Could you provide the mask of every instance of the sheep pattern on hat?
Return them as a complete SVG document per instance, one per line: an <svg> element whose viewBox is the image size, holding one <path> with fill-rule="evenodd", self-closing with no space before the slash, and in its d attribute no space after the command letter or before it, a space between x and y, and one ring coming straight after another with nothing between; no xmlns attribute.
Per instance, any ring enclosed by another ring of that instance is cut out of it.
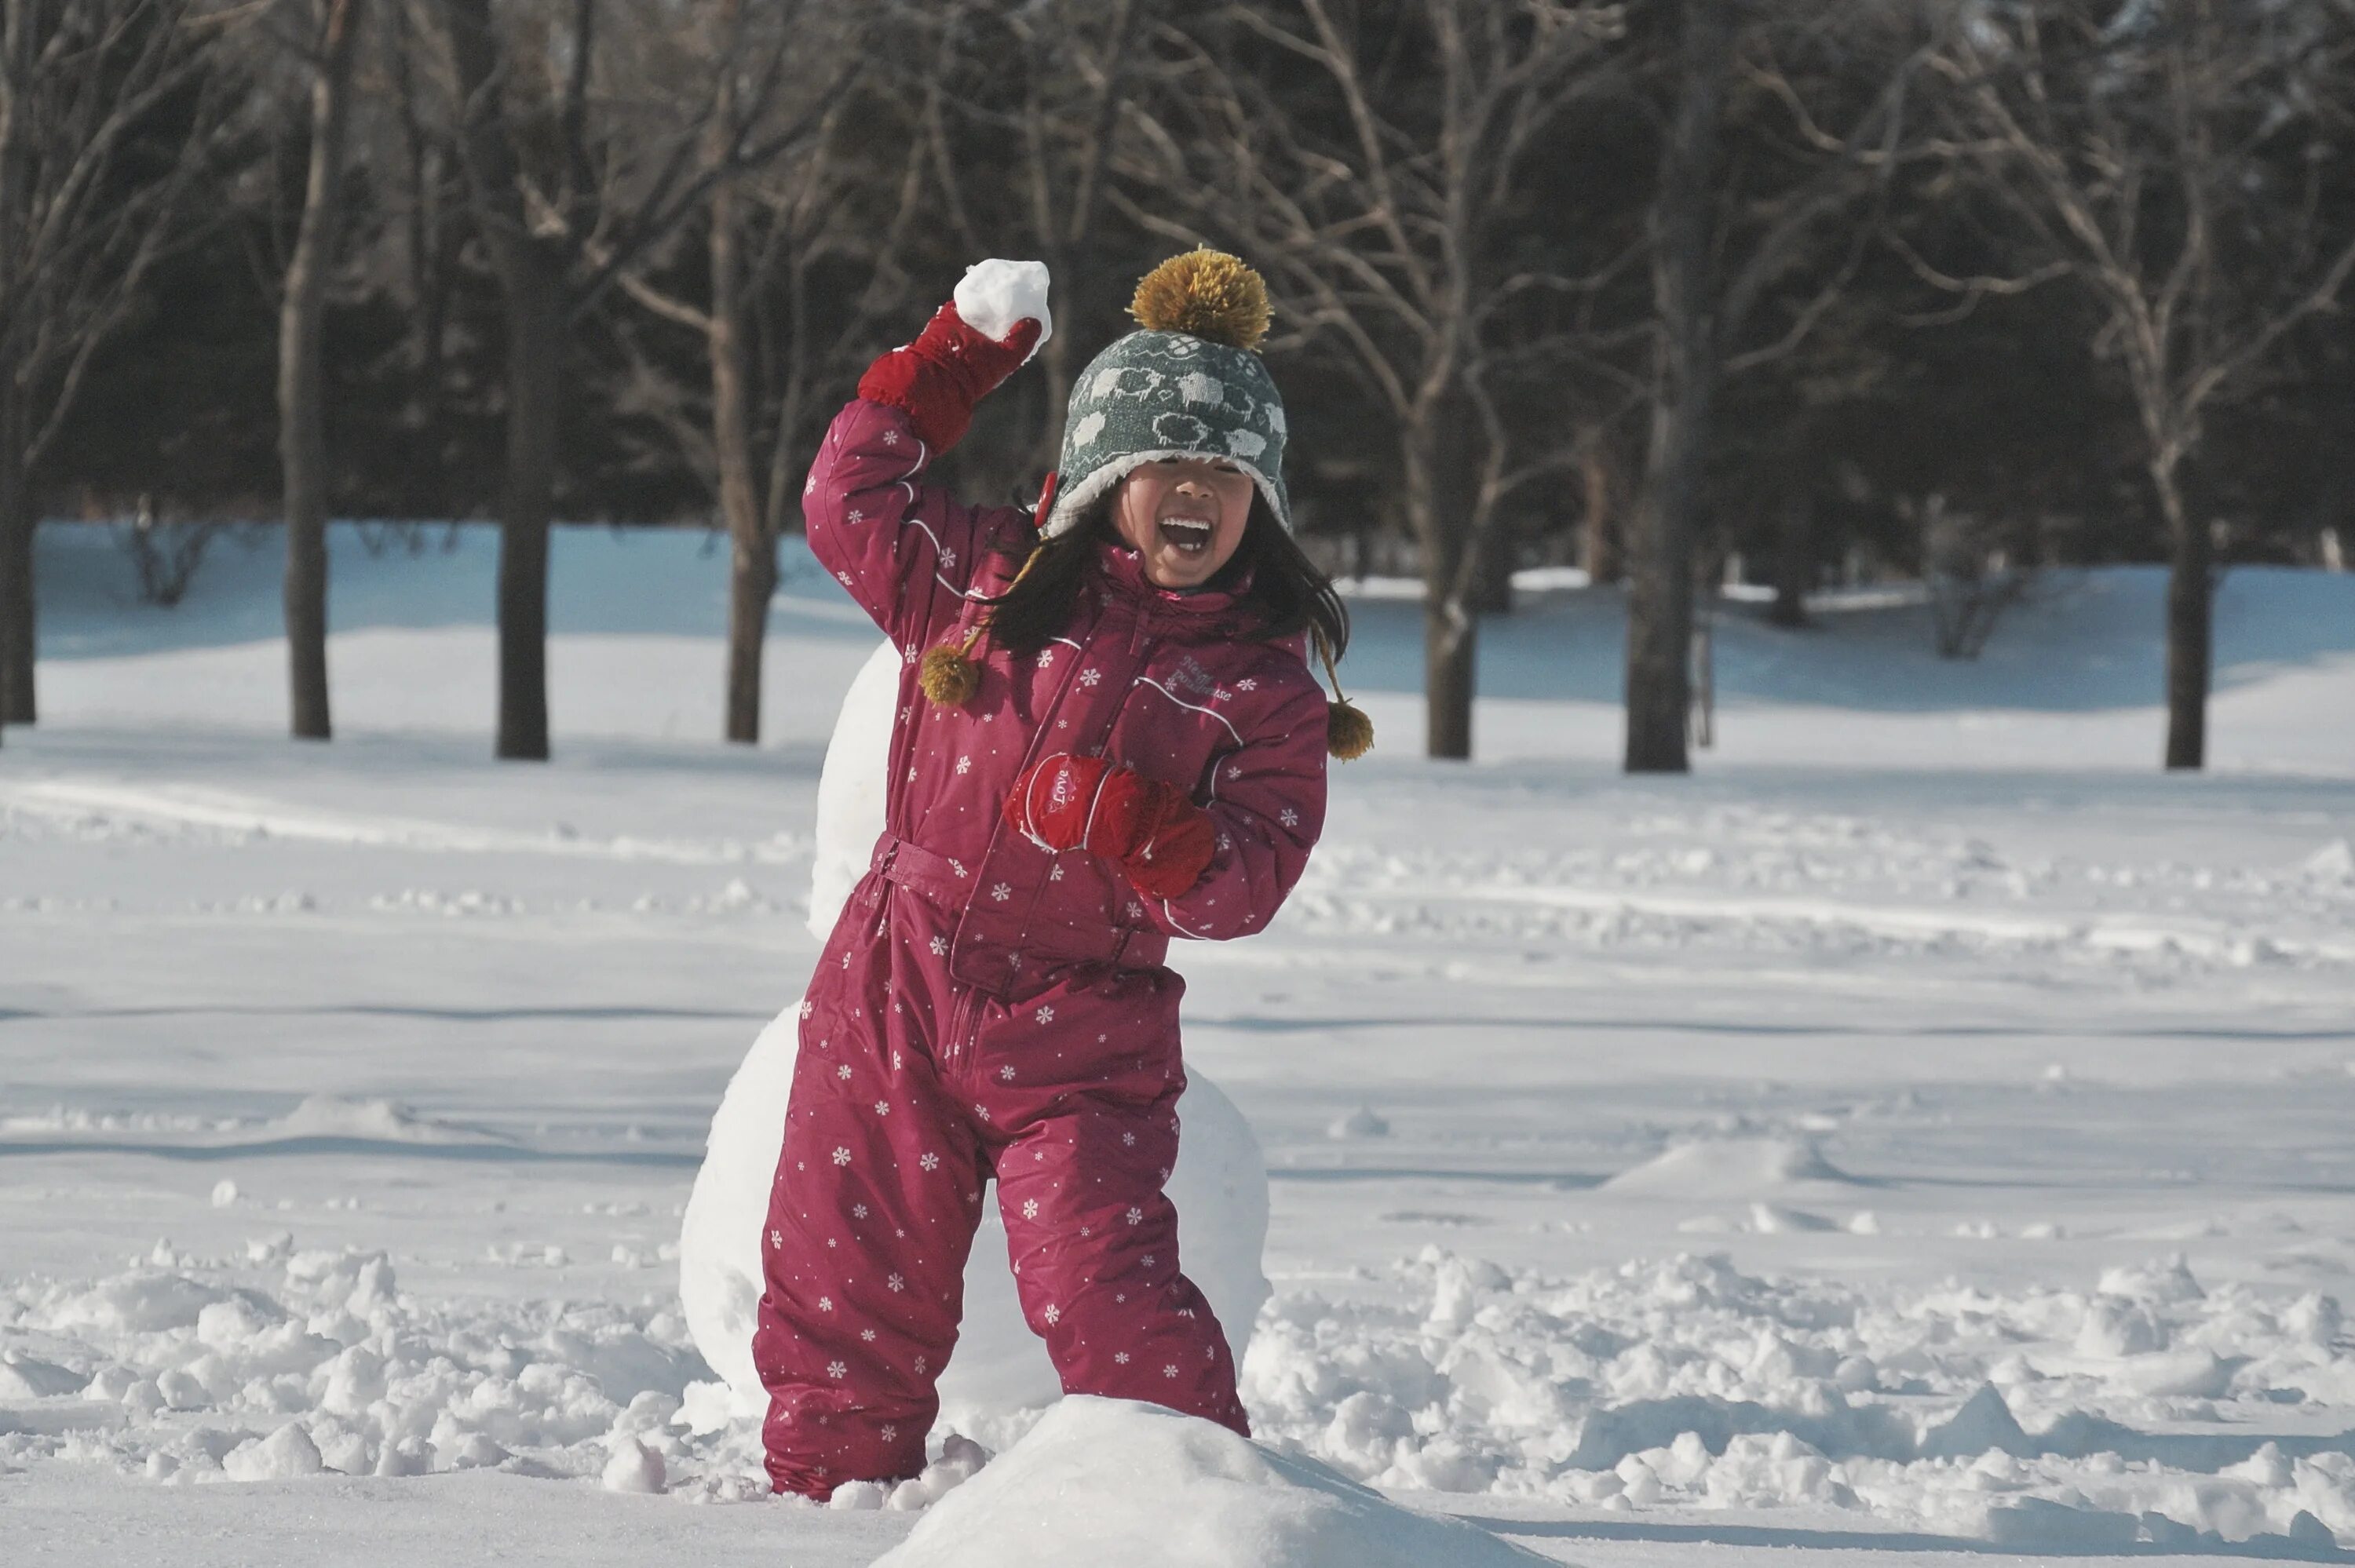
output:
<svg viewBox="0 0 2355 1568"><path fill-rule="evenodd" d="M1059 470L1062 479L1042 534L1050 538L1066 532L1125 475L1143 462L1171 458L1218 459L1249 473L1277 519L1288 531L1292 524L1283 472L1287 425L1281 396L1256 353L1184 333L1146 329L1129 333L1101 352L1079 377L1071 395Z"/></svg>

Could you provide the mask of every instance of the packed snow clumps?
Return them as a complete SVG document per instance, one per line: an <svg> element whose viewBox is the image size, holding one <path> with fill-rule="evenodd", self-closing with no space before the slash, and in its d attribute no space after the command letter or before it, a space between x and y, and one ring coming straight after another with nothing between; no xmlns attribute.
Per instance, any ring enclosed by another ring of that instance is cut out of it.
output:
<svg viewBox="0 0 2355 1568"><path fill-rule="evenodd" d="M1253 1444L1213 1424L1147 1404L1077 1395L1065 1400L990 1467L933 1508L901 1545L878 1561L877 1568L1157 1568L1185 1564L1252 1564L1256 1568L1524 1568L1548 1561L1467 1523L1412 1512L1313 1461Z"/></svg>
<svg viewBox="0 0 2355 1568"><path fill-rule="evenodd" d="M603 1302L425 1302L402 1291L383 1252L297 1250L283 1234L250 1242L240 1257L197 1257L161 1243L124 1271L92 1280L19 1283L0 1291L0 1470L45 1457L105 1464L156 1480L283 1480L328 1472L392 1477L486 1467L546 1477L598 1478L630 1489L660 1489L666 1467L709 1478L720 1496L741 1490L744 1456L695 1445L672 1425L688 1384L702 1371L675 1311Z"/></svg>
<svg viewBox="0 0 2355 1568"><path fill-rule="evenodd" d="M1040 323L1039 346L1052 335L1052 322L1049 306L1050 273L1045 262L991 259L970 266L953 293L959 318L989 338L1002 339L1023 319L1035 319Z"/></svg>
<svg viewBox="0 0 2355 1568"><path fill-rule="evenodd" d="M1837 1508L2011 1543L2069 1544L2089 1530L2170 1542L2355 1531L2355 1432L2318 1437L2355 1398L2355 1349L2333 1298L2201 1286L2180 1258L2104 1272L2088 1291L2030 1287L2008 1296L1952 1283L1913 1295L1744 1275L1721 1257L1683 1256L1554 1280L1428 1247L1401 1277L1423 1305L1391 1309L1305 1294L1280 1296L1265 1316L1242 1370L1242 1393L1257 1430L1377 1487L1512 1495L1576 1507Z"/></svg>
<svg viewBox="0 0 2355 1568"><path fill-rule="evenodd" d="M679 1244L681 1306L697 1347L728 1385L736 1416L748 1418L766 1407L750 1350L762 1280L759 1239L779 1155L799 1035L797 1001L762 1030L724 1093L685 1214ZM1196 1072L1177 1107L1182 1128L1179 1157L1167 1189L1179 1213L1182 1266L1207 1297L1240 1361L1270 1289L1261 1265L1270 1213L1265 1163L1256 1138L1230 1098ZM1002 1219L990 1207L971 1252L958 1346L940 1385L947 1421L1004 1441L1021 1428L1016 1414L1043 1407L1060 1396L1060 1384L1042 1344L1023 1321L1009 1267ZM845 699L820 779L810 927L822 941L867 865L883 825L883 777L902 655L887 641L869 657Z"/></svg>

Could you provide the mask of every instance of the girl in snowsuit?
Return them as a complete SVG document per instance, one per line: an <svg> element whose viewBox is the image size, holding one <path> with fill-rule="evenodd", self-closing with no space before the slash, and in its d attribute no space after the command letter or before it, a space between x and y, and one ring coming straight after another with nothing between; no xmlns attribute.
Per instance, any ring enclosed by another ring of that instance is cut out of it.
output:
<svg viewBox="0 0 2355 1568"><path fill-rule="evenodd" d="M974 403L1027 360L1046 330L1043 267L984 262L911 344L878 360L826 434L802 497L811 547L905 654L883 833L825 949L802 1009L801 1046L763 1246L766 1282L753 1351L772 1403L763 1434L774 1487L822 1499L843 1482L915 1475L960 1319L962 1282L986 1181L995 1177L1025 1319L1045 1340L1066 1391L1146 1400L1247 1431L1227 1339L1177 1258L1177 1214L1162 1191L1177 1158L1181 980L1164 964L1170 937L1224 939L1263 928L1300 874L1323 824L1327 748L1354 756L1371 737L1355 709L1327 705L1304 656L1311 640L1331 663L1347 639L1342 606L1288 535L1282 401L1253 351L1268 313L1259 278L1232 258L1201 250L1156 268L1137 291L1135 331L1098 355L1072 390L1060 462L1034 510L966 507L914 478L963 434Z"/></svg>

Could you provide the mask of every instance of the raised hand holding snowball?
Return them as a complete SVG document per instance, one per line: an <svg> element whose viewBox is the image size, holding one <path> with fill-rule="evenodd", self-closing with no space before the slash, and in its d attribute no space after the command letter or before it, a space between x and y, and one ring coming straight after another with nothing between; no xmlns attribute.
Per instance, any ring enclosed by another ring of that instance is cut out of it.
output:
<svg viewBox="0 0 2355 1568"><path fill-rule="evenodd" d="M964 435L974 406L1028 360L1052 331L1047 302L1048 271L1043 262L992 260L971 267L950 302L942 305L914 341L879 358L858 385L860 397L906 410L918 436L937 451L950 449Z"/></svg>

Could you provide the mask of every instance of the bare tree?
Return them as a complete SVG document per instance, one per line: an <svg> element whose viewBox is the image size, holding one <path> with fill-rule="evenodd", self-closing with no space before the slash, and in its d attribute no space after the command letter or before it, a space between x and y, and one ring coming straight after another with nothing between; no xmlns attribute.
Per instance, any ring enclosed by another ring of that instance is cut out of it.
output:
<svg viewBox="0 0 2355 1568"><path fill-rule="evenodd" d="M605 316L633 368L634 400L669 432L690 466L710 484L731 544L725 736L746 745L759 740L766 620L778 579L777 544L794 519L820 384L850 377L880 318L905 295L896 260L916 219L927 152L910 136L896 214L878 233L862 226L874 214L857 205L882 172L863 152L876 141L874 124L854 119L847 90L863 73L867 19L856 5L802 0L762 11L756 24L792 34L792 67L762 104L769 126L745 123L750 91L742 61L758 58L740 0L720 0L706 30L684 43L720 84L699 154L713 179L701 227L708 305L665 283L681 245L656 246L620 279L621 291L648 318L694 332L705 350L709 375L702 389L685 385L640 340L634 321L614 311ZM828 313L813 309L814 278L828 268L866 273L853 309ZM732 149L788 122L799 132L757 166L730 166Z"/></svg>
<svg viewBox="0 0 2355 1568"><path fill-rule="evenodd" d="M503 49L487 0L442 0L462 125L459 137L481 231L498 281L506 332L506 442L498 588L500 669L496 755L506 759L544 760L549 755L545 659L548 569L565 352L571 328L664 237L704 206L708 195L735 169L756 166L801 138L822 105L755 142L794 42L790 29L780 30L747 71L751 86L729 116L736 129L712 155L705 132L718 116L724 71L686 88L659 119L591 101L600 52L599 0L574 0L561 41L530 53ZM545 79L520 69L527 58L545 67ZM545 167L527 165L525 148L539 153Z"/></svg>
<svg viewBox="0 0 2355 1568"><path fill-rule="evenodd" d="M1529 323L1579 281L1545 267L1519 265L1501 234L1517 220L1516 185L1572 103L1616 81L1609 70L1624 7L1593 0L1429 0L1380 9L1337 0L1221 7L1217 28L1162 29L1162 37L1186 62L1144 116L1125 175L1154 199L1118 196L1135 222L1175 238L1217 237L1238 245L1272 274L1280 322L1295 344L1330 344L1397 432L1407 520L1419 545L1425 586L1427 752L1436 758L1471 756L1477 597L1503 503L1519 486L1573 465L1568 448L1517 452L1501 399L1509 376L1554 345ZM1169 194L1184 201L1188 222L1174 221L1159 204Z"/></svg>
<svg viewBox="0 0 2355 1568"><path fill-rule="evenodd" d="M95 355L138 314L151 272L181 236L186 196L210 151L223 105L209 79L216 26L192 0L0 0L0 723L35 722L36 622L33 543L39 502L34 486L42 463L75 407ZM176 152L159 174L133 167L149 137L165 137Z"/></svg>
<svg viewBox="0 0 2355 1568"><path fill-rule="evenodd" d="M2342 6L2184 0L2159 5L2030 0L1958 28L1939 60L1959 134L1989 178L1985 183L2029 236L2038 261L2073 281L2098 308L2104 324L2094 350L2119 364L2137 417L2143 463L2169 541L2166 767L2201 768L2211 661L2213 548L2210 527L2186 496L2185 473L2199 453L2205 418L2219 402L2247 389L2296 324L2336 305L2355 267L2355 232L2328 232L2324 160L2304 156L2330 93L2317 90L2355 59L2355 37ZM1985 286L1981 281L1950 276L1917 258L1919 274L1962 293Z"/></svg>
<svg viewBox="0 0 2355 1568"><path fill-rule="evenodd" d="M1854 0L1829 6L1803 0L1677 0L1672 91L1650 224L1657 323L1656 390L1642 490L1630 531L1625 766L1629 772L1687 771L1695 552L1701 530L1719 394L1731 379L1776 363L1805 342L1852 281L1875 228L1864 216L1905 157L1908 92L1928 53L1918 21L1907 8ZM1737 90L1774 133L1742 159L1730 159L1723 133Z"/></svg>
<svg viewBox="0 0 2355 1568"><path fill-rule="evenodd" d="M328 458L325 431L325 308L339 221L344 154L350 114L351 79L361 0L313 0L311 138L304 211L282 293L278 387L281 459L287 553L283 591L290 664L291 730L297 738L328 739L332 733L326 655Z"/></svg>

